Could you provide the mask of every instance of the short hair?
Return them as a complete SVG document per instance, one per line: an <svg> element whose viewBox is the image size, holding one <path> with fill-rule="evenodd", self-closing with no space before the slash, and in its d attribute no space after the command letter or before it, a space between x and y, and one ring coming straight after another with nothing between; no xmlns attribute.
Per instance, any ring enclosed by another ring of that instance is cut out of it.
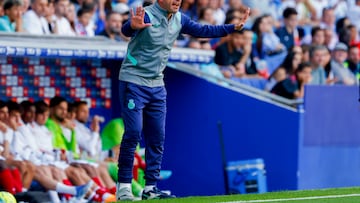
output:
<svg viewBox="0 0 360 203"><path fill-rule="evenodd" d="M6 107L7 106L5 101L1 100L0 101L0 109Z"/></svg>
<svg viewBox="0 0 360 203"><path fill-rule="evenodd" d="M312 28L311 31L311 36L313 37L316 33L320 31L324 31L325 30L320 27L320 26L316 26Z"/></svg>
<svg viewBox="0 0 360 203"><path fill-rule="evenodd" d="M6 102L6 106L8 107L9 113L15 111L20 113L21 111L21 107L19 103L18 105L18 103L11 100L10 100Z"/></svg>
<svg viewBox="0 0 360 203"><path fill-rule="evenodd" d="M8 10L15 6L22 6L23 4L21 0L6 0L3 5L3 10L5 10L3 11Z"/></svg>
<svg viewBox="0 0 360 203"><path fill-rule="evenodd" d="M35 106L34 103L28 100L25 100L20 103L21 111L22 113L26 111L29 111L32 106Z"/></svg>
<svg viewBox="0 0 360 203"><path fill-rule="evenodd" d="M307 62L302 62L304 63L300 63L295 71L295 73L298 73L303 71L304 69L309 67L309 68L313 67L311 65L311 63Z"/></svg>
<svg viewBox="0 0 360 203"><path fill-rule="evenodd" d="M45 101L41 100L40 101L36 101L34 104L36 109L36 112L34 113L38 114L42 114L48 111L49 111L49 106Z"/></svg>
<svg viewBox="0 0 360 203"><path fill-rule="evenodd" d="M322 50L326 50L327 51L328 50L326 46L322 45L315 45L317 46L312 46L310 49L310 53L309 51L310 57L312 57L315 51Z"/></svg>
<svg viewBox="0 0 360 203"><path fill-rule="evenodd" d="M53 97L50 101L50 108L57 106L61 103L63 102L67 102L68 101L64 98L59 96L57 96Z"/></svg>
<svg viewBox="0 0 360 203"><path fill-rule="evenodd" d="M107 13L106 16L106 20L109 20L112 15L120 15L121 17L121 14L117 12L113 11L111 11Z"/></svg>
<svg viewBox="0 0 360 203"><path fill-rule="evenodd" d="M283 18L287 19L288 18L292 15L298 15L298 13L296 9L292 7L287 7L283 12Z"/></svg>
<svg viewBox="0 0 360 203"><path fill-rule="evenodd" d="M82 105L86 105L87 107L88 103L85 101L77 101L73 103L74 108L77 108Z"/></svg>
<svg viewBox="0 0 360 203"><path fill-rule="evenodd" d="M80 8L77 13L77 17L81 17L83 15L87 13L92 13L93 9L87 8Z"/></svg>

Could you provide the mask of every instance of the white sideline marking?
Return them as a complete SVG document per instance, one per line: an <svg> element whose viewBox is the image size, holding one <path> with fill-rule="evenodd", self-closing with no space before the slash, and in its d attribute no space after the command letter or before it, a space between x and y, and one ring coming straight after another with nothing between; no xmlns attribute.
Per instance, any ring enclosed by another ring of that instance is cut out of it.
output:
<svg viewBox="0 0 360 203"><path fill-rule="evenodd" d="M336 195L320 196L306 197L290 198L276 199L258 200L249 200L239 201L221 202L222 203L246 203L271 202L291 201L309 200L322 199L331 199L347 197L360 197L360 194L349 194L345 195Z"/></svg>

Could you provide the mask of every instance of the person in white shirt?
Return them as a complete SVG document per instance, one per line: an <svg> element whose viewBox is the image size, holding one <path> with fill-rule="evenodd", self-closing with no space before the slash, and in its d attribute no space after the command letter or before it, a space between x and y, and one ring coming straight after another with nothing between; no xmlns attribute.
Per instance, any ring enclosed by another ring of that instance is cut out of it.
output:
<svg viewBox="0 0 360 203"><path fill-rule="evenodd" d="M90 128L86 126L89 118L89 107L86 101L79 101L74 103L75 113L76 113L75 120L75 128L74 128L78 145L79 145L81 151L87 153L91 159L95 159L99 165L96 168L96 170L99 175L104 183L104 186L110 190L114 190L116 184L111 178L107 169L107 163L100 160L99 157L102 153L101 146L101 141L99 133L100 129L100 125L99 124L100 120L100 116L94 116L91 121Z"/></svg>
<svg viewBox="0 0 360 203"><path fill-rule="evenodd" d="M48 5L48 1L46 0L31 0L31 6L32 10L27 11L23 16L23 24L25 32L26 32L30 34L38 34L36 35L50 34L48 23L45 18L46 10Z"/></svg>
<svg viewBox="0 0 360 203"><path fill-rule="evenodd" d="M39 158L41 152L39 150L34 136L31 131L30 123L24 123L21 118L21 110L23 110L23 117L26 117L32 109L33 104L29 102L23 102L24 106L21 106L15 102L9 101L7 105L9 112L9 120L15 121L16 125L13 129L14 133L14 138L12 142L10 151L14 154L16 158L24 161L28 163L34 168L35 168L34 179L41 184L44 188L48 190L53 202L60 203L60 200L57 193L74 195L78 199L82 199L91 187L94 182L90 181L86 184L78 186L69 186L59 181L54 179L52 172L52 167L42 164ZM34 118L35 115L28 118ZM60 173L59 169L57 172Z"/></svg>
<svg viewBox="0 0 360 203"><path fill-rule="evenodd" d="M355 5L350 7L347 13L347 15L351 23L357 26L357 29L360 30L360 0L355 0Z"/></svg>
<svg viewBox="0 0 360 203"><path fill-rule="evenodd" d="M7 126L5 126L6 130L6 133L2 134L3 136L1 143L4 149L3 154L2 152L3 157L5 160L6 164L12 167L15 167L19 169L21 175L22 185L22 191L26 191L30 186L34 176L35 170L35 169L34 165L27 161L24 161L17 156L14 155L12 148L13 143L15 135L15 134L13 129L17 128L17 124L16 120L12 117L9 117L9 112L8 103L1 101L0 102L0 122L1 122Z"/></svg>
<svg viewBox="0 0 360 203"><path fill-rule="evenodd" d="M70 0L55 0L54 4L55 8L55 17L56 25L57 31L56 29L56 34L60 35L71 36L75 36L76 34L73 30L68 20L65 16L66 16L68 7L70 2L68 1Z"/></svg>
<svg viewBox="0 0 360 203"><path fill-rule="evenodd" d="M75 112L76 112L75 127L76 138L81 150L86 152L88 153L90 157L94 157L100 153L101 153L101 141L99 133L100 129L99 121L99 117L98 116L94 116L91 122L90 127L90 128L86 126L87 121L88 123L89 115L89 108L87 102L84 101L74 102Z"/></svg>

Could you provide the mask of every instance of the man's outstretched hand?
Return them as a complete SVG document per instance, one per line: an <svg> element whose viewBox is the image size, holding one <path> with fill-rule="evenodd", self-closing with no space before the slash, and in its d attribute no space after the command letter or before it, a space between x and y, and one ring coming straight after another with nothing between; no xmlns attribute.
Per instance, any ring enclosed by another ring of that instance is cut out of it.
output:
<svg viewBox="0 0 360 203"><path fill-rule="evenodd" d="M243 29L244 26L250 14L250 8L248 7L242 7L241 6L240 11L242 15L242 17L240 19L240 23L236 24L235 26L235 30L239 30Z"/></svg>
<svg viewBox="0 0 360 203"><path fill-rule="evenodd" d="M141 29L148 27L152 25L151 23L144 23L145 10L144 9L142 6L141 6L136 7L135 15L133 9L130 9L130 14L131 14L130 19L131 25L130 23L131 28L136 30Z"/></svg>

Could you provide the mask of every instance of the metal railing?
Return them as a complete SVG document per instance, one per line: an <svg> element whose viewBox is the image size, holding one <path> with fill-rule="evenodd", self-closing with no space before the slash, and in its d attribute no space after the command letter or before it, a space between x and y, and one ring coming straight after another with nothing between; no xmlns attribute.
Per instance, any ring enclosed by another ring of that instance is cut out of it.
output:
<svg viewBox="0 0 360 203"><path fill-rule="evenodd" d="M293 109L297 109L298 105L303 104L303 99L292 100L282 97L273 94L263 90L244 84L225 78L221 78L202 71L197 69L190 64L180 63L173 63L169 65L172 68L191 74L196 76L202 78L206 79L211 82L215 82L216 84L224 86L241 93L258 99L266 102L275 103L279 105L284 106L284 105Z"/></svg>

